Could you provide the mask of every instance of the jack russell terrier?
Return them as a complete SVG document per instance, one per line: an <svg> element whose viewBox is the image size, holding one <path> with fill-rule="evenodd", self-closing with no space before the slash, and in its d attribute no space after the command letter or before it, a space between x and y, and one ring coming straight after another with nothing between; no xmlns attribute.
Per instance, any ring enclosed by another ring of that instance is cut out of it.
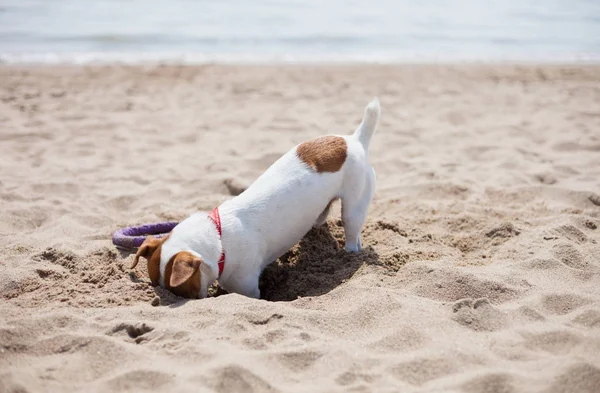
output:
<svg viewBox="0 0 600 393"><path fill-rule="evenodd" d="M195 213L178 224L166 237L159 239L149 236L138 249L131 267L135 269L140 257L146 258L150 280L154 286L159 285L180 296L192 298L206 298L208 288L216 279L226 291L260 299L259 277L265 267L286 252L313 227L325 223L332 203L336 199L341 199L346 252L358 252L361 248L361 232L375 188L375 173L368 161L369 143L376 129L380 113L380 103L376 97L366 108L362 122L351 136L322 136L297 145L275 162L244 192L219 206L209 213Z"/></svg>

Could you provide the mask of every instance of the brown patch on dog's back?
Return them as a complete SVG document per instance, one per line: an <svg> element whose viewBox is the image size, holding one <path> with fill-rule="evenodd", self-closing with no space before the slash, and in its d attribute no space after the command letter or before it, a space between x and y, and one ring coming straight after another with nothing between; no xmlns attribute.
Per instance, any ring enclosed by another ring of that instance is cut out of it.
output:
<svg viewBox="0 0 600 393"><path fill-rule="evenodd" d="M309 166L318 173L329 172L336 172L340 170L346 160L347 154L347 145L344 138L336 136L324 136L307 141L301 144L297 148L297 154L298 158Z"/></svg>

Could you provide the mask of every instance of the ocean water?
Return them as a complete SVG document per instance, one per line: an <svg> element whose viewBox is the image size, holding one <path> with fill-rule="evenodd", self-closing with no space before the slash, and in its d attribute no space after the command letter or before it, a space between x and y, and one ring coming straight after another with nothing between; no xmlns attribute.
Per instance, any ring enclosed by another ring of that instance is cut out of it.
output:
<svg viewBox="0 0 600 393"><path fill-rule="evenodd" d="M367 1L335 0L22 0L0 0L0 62L18 62L163 61L196 62L218 61L245 62L260 61L374 61L379 62L448 60L509 61L598 61L600 57L600 0L373 0Z"/></svg>

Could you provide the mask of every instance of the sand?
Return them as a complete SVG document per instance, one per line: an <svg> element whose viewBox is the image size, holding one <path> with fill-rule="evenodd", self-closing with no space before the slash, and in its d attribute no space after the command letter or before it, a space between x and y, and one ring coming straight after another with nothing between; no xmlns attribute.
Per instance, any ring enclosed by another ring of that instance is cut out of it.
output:
<svg viewBox="0 0 600 393"><path fill-rule="evenodd" d="M125 66L60 67L3 66L0 77L0 392L100 392L115 391L192 392L600 392L600 66L424 65L386 66ZM330 133L351 133L360 120L366 103L375 95L382 101L382 120L371 146L371 161L377 173L377 190L363 234L364 251L354 256L344 253L338 203L327 225L310 232L306 238L266 270L261 281L263 301L217 291L206 300L185 300L149 285L144 264L132 273L128 268L134 256L111 246L111 232L127 225L182 219L196 210L207 211L243 190L280 155L304 139Z"/></svg>

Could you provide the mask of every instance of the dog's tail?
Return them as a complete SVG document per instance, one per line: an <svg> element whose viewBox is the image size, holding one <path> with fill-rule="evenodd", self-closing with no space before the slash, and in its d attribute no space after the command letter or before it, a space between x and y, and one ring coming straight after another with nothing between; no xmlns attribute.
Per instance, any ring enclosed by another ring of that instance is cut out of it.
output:
<svg viewBox="0 0 600 393"><path fill-rule="evenodd" d="M361 123L352 136L357 139L358 139L363 146L366 152L368 150L369 144L372 137L376 130L377 125L380 115L381 110L379 100L375 97L367 106L365 110L364 117Z"/></svg>

